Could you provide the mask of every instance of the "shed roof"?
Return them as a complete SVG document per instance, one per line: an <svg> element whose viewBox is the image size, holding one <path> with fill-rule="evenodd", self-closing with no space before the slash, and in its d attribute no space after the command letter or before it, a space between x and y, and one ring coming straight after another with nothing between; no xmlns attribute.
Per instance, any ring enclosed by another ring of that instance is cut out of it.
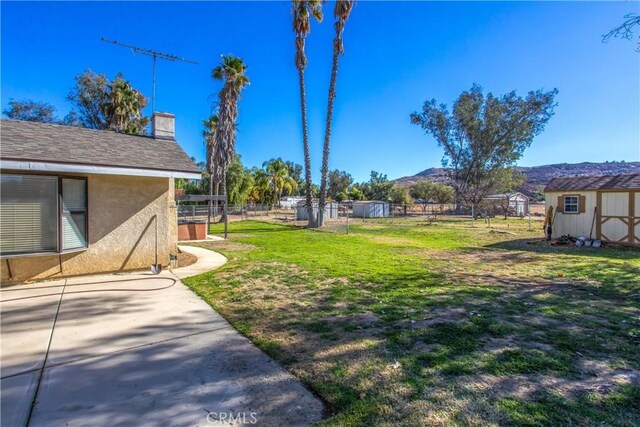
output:
<svg viewBox="0 0 640 427"><path fill-rule="evenodd" d="M40 123L2 119L0 128L2 147L0 155L4 168L7 164L26 163L54 164L48 170L55 170L56 165L82 165L94 167L130 169L167 172L178 172L177 176L192 177L201 172L193 162L175 141L159 139L147 136L129 135L109 131Z"/></svg>
<svg viewBox="0 0 640 427"><path fill-rule="evenodd" d="M599 190L639 189L640 189L640 173L632 174L607 175L603 176L589 176L575 177L555 178L550 181L545 188L545 192L564 191Z"/></svg>
<svg viewBox="0 0 640 427"><path fill-rule="evenodd" d="M523 198L528 200L528 197L522 193L518 192L513 192L515 193L502 193L490 195L486 196L485 199L497 199L516 198L518 197Z"/></svg>

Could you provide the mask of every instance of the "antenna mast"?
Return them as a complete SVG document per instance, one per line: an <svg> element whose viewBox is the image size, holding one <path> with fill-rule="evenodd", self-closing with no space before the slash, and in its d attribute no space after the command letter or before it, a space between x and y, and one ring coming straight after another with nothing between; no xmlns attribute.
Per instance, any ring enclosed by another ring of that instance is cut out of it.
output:
<svg viewBox="0 0 640 427"><path fill-rule="evenodd" d="M193 64L199 64L196 62L171 54L156 51L148 49L125 44L117 41L101 38L101 41L113 44L130 49L135 54L141 54L153 57L153 71L152 106L152 111L155 111L156 83L156 65L157 59L162 59L170 61L178 61Z"/></svg>

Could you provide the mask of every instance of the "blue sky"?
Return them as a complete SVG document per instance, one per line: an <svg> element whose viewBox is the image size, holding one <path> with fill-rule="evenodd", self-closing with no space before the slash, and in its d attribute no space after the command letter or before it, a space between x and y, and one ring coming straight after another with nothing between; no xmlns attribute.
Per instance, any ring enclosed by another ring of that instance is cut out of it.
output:
<svg viewBox="0 0 640 427"><path fill-rule="evenodd" d="M557 113L519 162L525 166L551 163L616 160L637 161L640 157L640 54L634 51L636 41L615 40L603 45L601 35L620 23L625 13L640 12L639 2L452 2L358 2L345 29L345 56L341 57L330 166L350 172L358 180L366 180L373 169L395 178L440 165L442 152L433 139L409 123L409 115L431 97L448 104L475 82L497 95L513 90L521 94L534 89L559 89ZM289 2L63 2L1 2L2 109L10 99L29 98L53 103L61 117L71 108L65 99L75 76L88 68L111 77L120 71L150 98L151 92L151 59L100 41L102 37L167 52L195 60L200 65L160 62L157 73L157 110L176 113L177 138L188 154L203 160L204 150L201 138L201 119L208 115L220 85L209 77L222 53L232 53L245 59L251 83L241 99L237 148L247 166L259 166L266 159L277 156L303 163L297 76L293 61L294 45ZM307 80L312 161L316 180L319 172L333 33L332 3L325 5L326 21L313 26L307 44Z"/></svg>

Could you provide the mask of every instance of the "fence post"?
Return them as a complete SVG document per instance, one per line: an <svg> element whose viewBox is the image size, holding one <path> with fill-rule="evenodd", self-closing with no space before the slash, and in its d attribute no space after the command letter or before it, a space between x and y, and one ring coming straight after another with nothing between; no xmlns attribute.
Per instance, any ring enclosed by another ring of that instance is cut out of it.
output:
<svg viewBox="0 0 640 427"><path fill-rule="evenodd" d="M346 213L346 234L349 234L349 211L347 208Z"/></svg>

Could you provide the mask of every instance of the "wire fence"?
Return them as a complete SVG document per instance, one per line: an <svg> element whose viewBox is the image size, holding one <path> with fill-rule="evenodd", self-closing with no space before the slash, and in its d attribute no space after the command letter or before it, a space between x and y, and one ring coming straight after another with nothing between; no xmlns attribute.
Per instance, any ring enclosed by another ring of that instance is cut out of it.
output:
<svg viewBox="0 0 640 427"><path fill-rule="evenodd" d="M440 218L450 216L471 215L471 207L463 208L462 212L456 212L454 204L419 203L409 204L394 204L383 202L386 206L381 209L375 209L361 210L357 203L345 202L338 204L337 215L331 218L325 217L325 224L331 229L341 232L348 232L349 224L359 224L387 219L404 218L413 218L429 223L436 221ZM299 215L296 207L279 208L269 204L246 204L244 205L228 205L227 210L229 221L255 220L266 220L303 226L307 224L306 215ZM205 221L209 219L209 206L205 204L179 204L177 208L179 222L198 221ZM531 203L526 218L544 217L544 204L537 204ZM213 204L210 221L213 223L221 221L223 212L222 204ZM504 214L497 215L494 211L491 215L484 212L480 209L476 209L477 218L486 220L490 225L491 219ZM507 211L507 217L524 217Z"/></svg>

